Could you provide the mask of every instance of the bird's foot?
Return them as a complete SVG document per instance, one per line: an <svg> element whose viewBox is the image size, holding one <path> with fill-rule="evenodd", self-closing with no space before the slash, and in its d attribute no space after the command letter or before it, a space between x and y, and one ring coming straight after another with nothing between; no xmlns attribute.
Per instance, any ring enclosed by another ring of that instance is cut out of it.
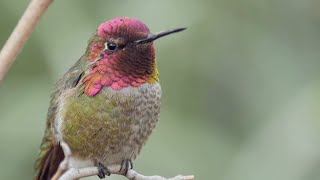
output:
<svg viewBox="0 0 320 180"><path fill-rule="evenodd" d="M105 176L110 176L111 173L110 172L108 169L109 168L106 168L103 164L99 162L97 165L98 170L99 172L98 177L101 179L105 178Z"/></svg>
<svg viewBox="0 0 320 180"><path fill-rule="evenodd" d="M123 175L127 175L128 171L133 168L133 165L131 160L125 159L127 160L123 160L121 165L121 169L118 171Z"/></svg>

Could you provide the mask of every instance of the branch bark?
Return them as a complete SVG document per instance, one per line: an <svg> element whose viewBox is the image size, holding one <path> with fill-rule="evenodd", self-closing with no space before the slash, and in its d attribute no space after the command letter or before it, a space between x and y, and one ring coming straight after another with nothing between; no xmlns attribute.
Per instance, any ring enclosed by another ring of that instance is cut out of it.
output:
<svg viewBox="0 0 320 180"><path fill-rule="evenodd" d="M56 173L52 179L53 180L75 180L86 177L98 175L99 172L97 167L90 167L78 169L72 168L68 168L69 158L71 156L71 152L70 149L66 143L62 142L61 142L60 146L61 145L65 155L65 159L61 162L57 172ZM116 174L125 176L126 177L130 180L194 180L194 176L192 175L187 176L179 175L172 178L167 178L159 176L147 176L140 174L131 168L125 175L125 173L121 171L121 165L113 165L107 167L108 171L112 174Z"/></svg>
<svg viewBox="0 0 320 180"><path fill-rule="evenodd" d="M21 18L5 44L2 49L0 53L0 84L4 78L6 74L10 68L16 57L19 54L28 38L29 38L37 23L48 7L53 1L54 0L32 0Z"/></svg>

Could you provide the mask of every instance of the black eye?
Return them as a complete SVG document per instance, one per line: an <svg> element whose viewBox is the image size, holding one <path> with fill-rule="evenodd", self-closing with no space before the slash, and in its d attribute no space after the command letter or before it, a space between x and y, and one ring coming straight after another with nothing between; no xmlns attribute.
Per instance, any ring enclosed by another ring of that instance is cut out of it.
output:
<svg viewBox="0 0 320 180"><path fill-rule="evenodd" d="M117 45L115 43L107 42L107 49L111 51L113 51L117 49Z"/></svg>

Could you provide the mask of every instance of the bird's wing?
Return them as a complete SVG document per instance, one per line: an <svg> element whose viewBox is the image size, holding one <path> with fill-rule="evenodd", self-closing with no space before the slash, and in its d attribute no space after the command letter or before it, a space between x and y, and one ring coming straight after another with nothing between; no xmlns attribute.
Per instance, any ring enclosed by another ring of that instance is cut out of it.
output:
<svg viewBox="0 0 320 180"><path fill-rule="evenodd" d="M40 180L45 180L50 179L54 175L57 170L60 163L64 158L64 154L60 145L55 139L52 125L55 120L59 104L58 100L62 93L67 90L76 87L80 81L84 73L84 69L82 65L83 58L79 59L63 77L57 82L55 86L55 90L51 96L50 106L48 110L46 128L44 136L40 147L40 151L35 166L35 178L33 179Z"/></svg>

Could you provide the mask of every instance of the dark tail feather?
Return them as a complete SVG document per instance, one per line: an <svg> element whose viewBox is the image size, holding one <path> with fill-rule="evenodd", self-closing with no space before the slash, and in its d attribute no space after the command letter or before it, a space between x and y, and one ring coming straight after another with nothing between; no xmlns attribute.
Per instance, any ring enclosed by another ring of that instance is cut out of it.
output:
<svg viewBox="0 0 320 180"><path fill-rule="evenodd" d="M49 180L53 177L57 170L59 166L59 165L64 158L64 154L60 144L56 145L53 145L50 149L44 156L41 160L40 165L38 168L38 172L35 179L38 180Z"/></svg>

